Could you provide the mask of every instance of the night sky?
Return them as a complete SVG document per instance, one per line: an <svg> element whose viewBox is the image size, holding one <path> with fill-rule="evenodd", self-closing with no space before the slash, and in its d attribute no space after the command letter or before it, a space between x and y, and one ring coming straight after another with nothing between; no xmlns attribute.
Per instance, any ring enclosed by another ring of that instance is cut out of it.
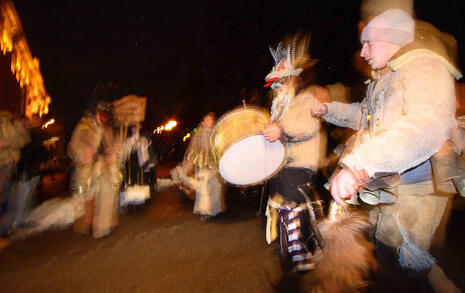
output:
<svg viewBox="0 0 465 293"><path fill-rule="evenodd" d="M51 110L53 115L63 122L70 131L88 105L92 90L99 81L111 81L119 84L121 94L132 93L148 97L147 126L151 128L171 118L179 119L186 127L194 127L204 113L213 110L219 115L238 105L256 88L262 101L266 100L267 90L262 88L264 77L273 65L267 45L274 45L286 35L300 31L312 32L311 49L312 57L320 59L316 67L316 82L322 84L349 80L356 74L350 63L353 54L359 47L356 25L359 19L360 0L254 1L68 1L24 0L14 1L33 55L39 58L46 88L52 98ZM439 28L454 35L459 43L459 54L463 56L463 45L465 41L465 1L451 0L422 3L430 1L419 1L415 5L417 17L431 22ZM464 58L460 58L460 68L464 69Z"/></svg>

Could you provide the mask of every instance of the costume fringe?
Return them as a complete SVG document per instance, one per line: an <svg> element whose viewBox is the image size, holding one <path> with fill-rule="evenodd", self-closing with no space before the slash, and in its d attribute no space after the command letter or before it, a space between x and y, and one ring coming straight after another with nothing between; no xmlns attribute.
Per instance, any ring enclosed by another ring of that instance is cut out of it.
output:
<svg viewBox="0 0 465 293"><path fill-rule="evenodd" d="M374 256L374 246L366 237L370 225L368 219L368 214L358 211L349 211L344 207L332 202L330 208L330 212L328 218L319 223L319 228L325 243L324 247L315 255L316 267L314 274L316 284L311 284L315 292L362 292L367 285L366 279L372 271L376 270L377 265Z"/></svg>
<svg viewBox="0 0 465 293"><path fill-rule="evenodd" d="M409 238L409 234L403 228L400 222L398 214L397 213L394 217L399 230L403 239L403 243L398 247L399 260L400 266L404 269L410 269L418 272L425 271L429 270L432 265L436 263L436 259L427 252L422 250Z"/></svg>

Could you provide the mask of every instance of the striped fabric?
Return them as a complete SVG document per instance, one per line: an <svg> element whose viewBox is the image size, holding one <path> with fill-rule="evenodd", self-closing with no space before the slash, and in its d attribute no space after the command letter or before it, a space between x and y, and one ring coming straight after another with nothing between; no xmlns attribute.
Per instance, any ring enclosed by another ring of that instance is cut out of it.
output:
<svg viewBox="0 0 465 293"><path fill-rule="evenodd" d="M280 220L282 224L281 227L285 227L286 231L281 231L281 237L287 237L287 241L281 241L281 244L288 247L281 247L281 250L284 255L286 255L292 260L293 270L301 272L313 269L315 265L312 261L312 254L309 250L302 235L301 226L300 213L306 210L306 206L301 206L293 208L286 206L281 206L279 209Z"/></svg>

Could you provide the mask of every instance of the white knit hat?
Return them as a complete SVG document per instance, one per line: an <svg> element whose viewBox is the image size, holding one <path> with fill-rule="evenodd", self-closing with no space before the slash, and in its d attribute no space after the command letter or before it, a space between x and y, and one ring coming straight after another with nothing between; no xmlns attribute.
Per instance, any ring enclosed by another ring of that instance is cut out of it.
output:
<svg viewBox="0 0 465 293"><path fill-rule="evenodd" d="M361 42L368 41L375 41L393 43L402 46L406 45L414 40L414 36L415 22L411 15L400 9L390 9L372 19L363 30L361 36Z"/></svg>

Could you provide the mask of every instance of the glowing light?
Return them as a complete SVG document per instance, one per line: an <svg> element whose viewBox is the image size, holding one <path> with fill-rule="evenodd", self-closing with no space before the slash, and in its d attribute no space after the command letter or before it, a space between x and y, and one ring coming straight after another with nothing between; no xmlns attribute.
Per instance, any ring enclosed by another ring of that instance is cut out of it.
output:
<svg viewBox="0 0 465 293"><path fill-rule="evenodd" d="M170 131L177 125L177 121L172 120L168 122L165 126L165 130Z"/></svg>
<svg viewBox="0 0 465 293"><path fill-rule="evenodd" d="M60 140L60 138L58 137L53 137L51 138L43 141L43 145L46 146L56 144L54 143Z"/></svg>
<svg viewBox="0 0 465 293"><path fill-rule="evenodd" d="M10 68L13 75L22 89L25 108L25 117L30 118L36 114L40 116L47 114L49 105L51 100L45 89L43 79L40 70L38 58L33 57L28 46L27 42L21 29L21 23L13 4L12 1L0 1L0 50L5 56L7 53L11 54L11 61Z"/></svg>
<svg viewBox="0 0 465 293"><path fill-rule="evenodd" d="M50 125L55 123L55 121L53 118L47 121L47 122L43 124L41 128L44 129L46 128Z"/></svg>
<svg viewBox="0 0 465 293"><path fill-rule="evenodd" d="M153 132L155 134L156 133L157 134L161 133L164 129L164 126L160 126L156 128Z"/></svg>
<svg viewBox="0 0 465 293"><path fill-rule="evenodd" d="M177 121L173 120L170 120L164 125L158 127L152 132L155 134L159 134L163 132L164 131L171 131L177 125Z"/></svg>
<svg viewBox="0 0 465 293"><path fill-rule="evenodd" d="M183 142L184 142L188 139L189 139L191 135L192 134L188 133L183 137Z"/></svg>

